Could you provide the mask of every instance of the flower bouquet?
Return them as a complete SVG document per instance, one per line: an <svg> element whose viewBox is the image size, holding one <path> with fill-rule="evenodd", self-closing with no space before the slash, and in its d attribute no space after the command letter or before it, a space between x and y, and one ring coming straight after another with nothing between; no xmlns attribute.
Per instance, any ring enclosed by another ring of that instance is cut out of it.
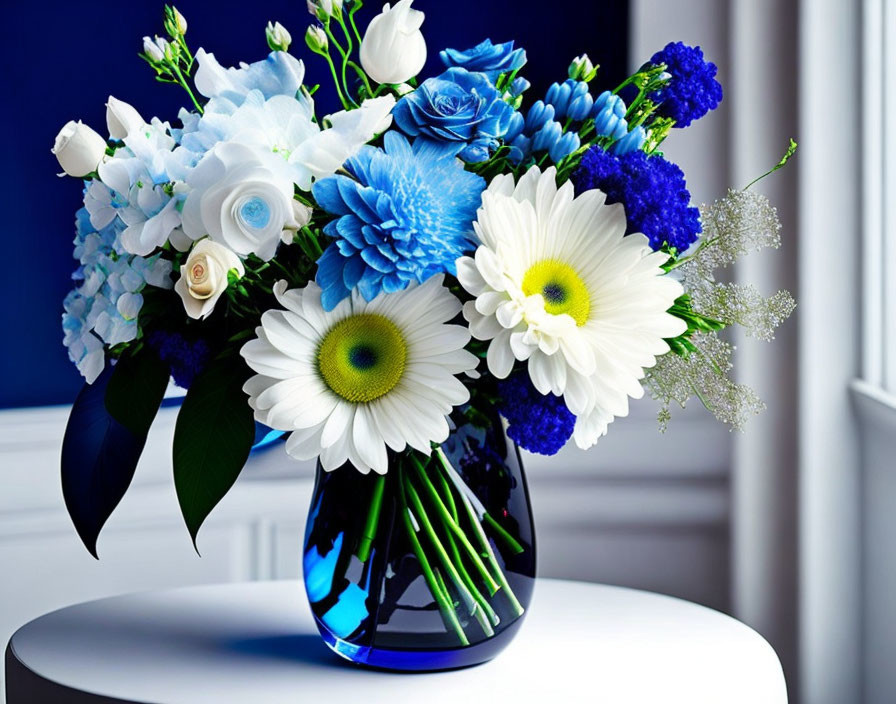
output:
<svg viewBox="0 0 896 704"><path fill-rule="evenodd" d="M305 588L321 634L333 649L353 661L396 669L437 669L481 662L499 652L519 626L532 594L535 558L532 519L518 448L553 455L570 440L587 449L646 391L662 403L659 422L665 430L671 406L695 396L720 418L738 429L762 405L751 391L727 378L732 348L719 332L736 323L765 340L794 307L786 291L764 299L754 288L715 281L716 271L752 249L779 245L779 223L769 201L747 187L699 209L692 206L682 171L659 152L665 138L717 106L723 93L699 48L670 43L620 85L597 92L597 68L583 54L541 100L527 101L526 53L511 42L440 52L443 73L420 80L428 49L421 28L425 16L403 0L375 15L362 35L355 20L362 0L308 0L315 21L304 40L334 82L342 111L318 117L303 63L290 55L291 34L279 23L267 24L269 55L258 62L225 69L210 52L188 47L186 19L173 7L165 7L165 37L145 37L142 56L159 81L180 85L190 102L173 124L143 117L128 103L109 97L106 138L79 122L64 126L53 149L64 171L84 183L84 206L76 215L74 290L64 299L64 344L87 383L74 404L62 448L62 478L67 508L86 547L95 555L99 531L126 491L170 379L185 390L173 440L173 482L193 542L204 520L233 484L254 448L280 440L289 457L319 462L303 554Z"/></svg>

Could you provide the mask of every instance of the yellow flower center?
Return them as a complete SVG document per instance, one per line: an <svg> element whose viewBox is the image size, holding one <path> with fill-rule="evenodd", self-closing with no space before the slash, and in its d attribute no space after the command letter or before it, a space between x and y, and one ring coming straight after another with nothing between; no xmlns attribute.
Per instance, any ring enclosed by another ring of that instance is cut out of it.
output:
<svg viewBox="0 0 896 704"><path fill-rule="evenodd" d="M364 313L349 317L336 324L325 336L318 350L317 359L319 370L326 384L335 393L351 403L368 403L384 395L395 387L403 375L407 358L407 345L398 327L389 319L381 315Z"/></svg>
<svg viewBox="0 0 896 704"><path fill-rule="evenodd" d="M567 264L556 260L543 260L530 267L524 275L522 289L526 296L539 294L544 298L546 312L555 315L567 314L572 317L579 327L587 322L591 308L590 294L583 280L573 268Z"/></svg>

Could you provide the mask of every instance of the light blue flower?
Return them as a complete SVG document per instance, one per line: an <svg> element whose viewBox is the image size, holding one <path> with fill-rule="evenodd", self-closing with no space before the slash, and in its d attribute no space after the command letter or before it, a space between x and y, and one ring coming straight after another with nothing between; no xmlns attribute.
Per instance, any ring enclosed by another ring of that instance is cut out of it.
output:
<svg viewBox="0 0 896 704"><path fill-rule="evenodd" d="M589 92L587 82L568 79L561 84L555 83L551 85L546 95L544 102L554 107L556 119L560 120L571 119L575 121L581 121L589 117L593 106L593 99Z"/></svg>
<svg viewBox="0 0 896 704"><path fill-rule="evenodd" d="M407 135L413 137L422 136L439 141L460 142L464 144L458 156L469 164L487 160L491 151L499 146L499 141L507 133L515 111L482 73L474 73L462 68L451 68L439 76L425 80L419 88L401 99L394 108L393 115L396 125Z"/></svg>
<svg viewBox="0 0 896 704"><path fill-rule="evenodd" d="M368 302L380 293L404 290L412 280L421 282L440 272L455 273L456 258L473 248L472 224L486 184L481 177L466 171L455 157L463 143L418 139L412 144L397 131L385 133L383 150L367 146L345 164L351 176L335 175L315 182L312 193L320 208L339 217L325 227L326 234L335 239L318 262L317 282L323 290L322 305L330 311L356 287Z"/></svg>
<svg viewBox="0 0 896 704"><path fill-rule="evenodd" d="M596 134L600 136L609 137L615 140L609 148L610 152L621 156L641 148L646 140L646 134L642 126L637 126L630 130L625 117L627 110L625 103L619 96L606 91L595 100L592 112Z"/></svg>
<svg viewBox="0 0 896 704"><path fill-rule="evenodd" d="M200 49L196 53L197 68L194 79L197 90L207 98L225 97L239 106L251 90L259 90L266 100L276 95L284 95L295 98L302 85L304 77L304 64L285 52L274 51L264 60L250 64L244 64L239 68L223 68L213 54Z"/></svg>
<svg viewBox="0 0 896 704"><path fill-rule="evenodd" d="M490 39L486 39L474 47L464 51L449 49L440 52L440 57L443 63L447 68L460 67L473 72L483 72L494 83L502 73L510 73L521 68L526 62L526 54L523 48L514 49L514 41L494 45Z"/></svg>
<svg viewBox="0 0 896 704"><path fill-rule="evenodd" d="M72 277L77 286L65 297L63 319L64 343L72 360L90 384L98 377L104 366L104 348L135 340L139 331L137 318L143 303L142 292L147 284L163 288L171 288L172 263L158 255L148 258L128 255L121 246L120 237L125 225L120 219L114 218L100 230L93 228L87 208L81 208L76 215L76 233L74 254L80 265Z"/></svg>

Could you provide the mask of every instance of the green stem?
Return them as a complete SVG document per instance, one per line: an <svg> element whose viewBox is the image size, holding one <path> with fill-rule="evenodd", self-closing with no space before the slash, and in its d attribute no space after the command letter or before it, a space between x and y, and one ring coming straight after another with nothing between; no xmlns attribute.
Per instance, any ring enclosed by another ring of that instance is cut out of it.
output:
<svg viewBox="0 0 896 704"><path fill-rule="evenodd" d="M171 63L170 67L176 76L180 85L185 89L197 110L200 115L204 112L203 107L201 106L192 90L188 84L182 72L176 63Z"/></svg>
<svg viewBox="0 0 896 704"><path fill-rule="evenodd" d="M357 1L354 6L349 12L349 20L350 24L358 43L359 47L361 46L362 40L361 34L358 30L354 17L355 13L361 8L362 3Z"/></svg>
<svg viewBox="0 0 896 704"><path fill-rule="evenodd" d="M376 91L373 91L371 87L366 74L362 67L352 60L349 60L347 63L356 73L363 83L368 95L375 98L381 86Z"/></svg>
<svg viewBox="0 0 896 704"><path fill-rule="evenodd" d="M481 526L479 519L468 498L461 487L457 487L462 502L473 526L478 539L487 557L496 577L518 617L525 610L514 594L502 570L498 564L490 543ZM439 446L436 452L445 469L454 482L455 480L450 462Z"/></svg>
<svg viewBox="0 0 896 704"><path fill-rule="evenodd" d="M518 554L522 553L524 549L521 544L512 537L509 532L504 529L490 514L485 513L483 517L484 521L496 532L501 539L503 539L513 553Z"/></svg>
<svg viewBox="0 0 896 704"><path fill-rule="evenodd" d="M434 548L441 563L450 577L461 598L470 614L475 616L480 609L478 604L473 596L467 588L450 558L427 515L421 500L410 480L409 476L404 474L404 488L412 509L414 517L423 528Z"/></svg>
<svg viewBox="0 0 896 704"><path fill-rule="evenodd" d="M410 510L403 483L399 482L401 504L400 508L407 531L409 540L416 557L421 566L422 572L431 592L439 607L443 619L448 627L454 630L462 645L468 645L469 641L458 620L453 605L449 600L443 583L435 575L419 541Z"/></svg>
<svg viewBox="0 0 896 704"><path fill-rule="evenodd" d="M341 88L338 75L333 61L328 52L320 53L320 55L324 57L330 68L331 74L341 103L346 110L350 107Z"/></svg>
<svg viewBox="0 0 896 704"><path fill-rule="evenodd" d="M412 462L429 496L432 500L440 517L447 527L453 532L461 546L466 550L471 560L488 587L490 595L494 595L498 589L498 585L483 562L478 552L473 546L463 531L452 518L428 477L422 465L416 457L412 456Z"/></svg>
<svg viewBox="0 0 896 704"><path fill-rule="evenodd" d="M367 518L358 549L356 553L357 558L363 563L366 563L369 558L373 541L375 537L380 516L385 483L385 475L379 475L376 480L372 496Z"/></svg>
<svg viewBox="0 0 896 704"><path fill-rule="evenodd" d="M484 623L480 621L487 636L494 635L491 626L497 626L500 620L494 610L478 589L464 566L461 555L451 531L446 528L445 533L449 547L456 565L465 583L484 612L488 620ZM439 476L446 501L450 503L450 509L456 523L459 519L452 495L452 490L443 473L439 471Z"/></svg>

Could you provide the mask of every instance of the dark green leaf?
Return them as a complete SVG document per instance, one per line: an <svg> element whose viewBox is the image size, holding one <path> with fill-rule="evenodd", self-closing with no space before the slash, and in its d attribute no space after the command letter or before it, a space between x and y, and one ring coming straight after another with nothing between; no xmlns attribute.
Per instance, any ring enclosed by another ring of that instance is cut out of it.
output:
<svg viewBox="0 0 896 704"><path fill-rule="evenodd" d="M124 357L117 362L113 370L106 389L105 404L109 414L134 434L145 438L161 404L169 380L170 368L161 361L153 350L144 346L137 354Z"/></svg>
<svg viewBox="0 0 896 704"><path fill-rule="evenodd" d="M239 362L220 360L211 364L195 379L186 396L177 419L173 444L173 458L175 487L183 516L195 546L198 531L207 517L236 481L249 455L255 433L253 414L242 386L248 375L248 369Z"/></svg>

